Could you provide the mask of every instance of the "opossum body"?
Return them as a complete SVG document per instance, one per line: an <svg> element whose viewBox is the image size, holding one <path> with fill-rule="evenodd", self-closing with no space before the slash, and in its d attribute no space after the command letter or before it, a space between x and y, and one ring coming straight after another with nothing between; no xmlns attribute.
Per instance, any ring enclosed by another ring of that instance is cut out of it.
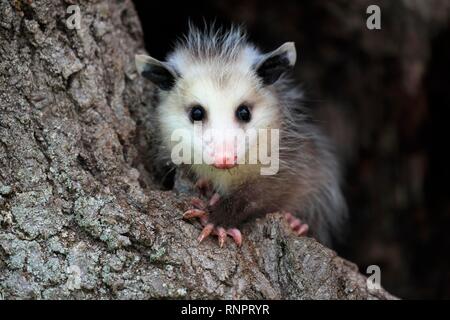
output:
<svg viewBox="0 0 450 320"><path fill-rule="evenodd" d="M211 155L214 161L210 164L182 164L179 169L187 170L209 198L205 201L196 198L193 203L196 208L187 212L185 218L200 217L205 227L200 236L199 241L214 232L223 246L228 233L239 245L242 239L238 227L244 222L272 212L285 212L289 222L297 234L304 234L308 227L300 221L307 223L313 236L328 244L331 235L338 235L346 214L346 206L340 188L340 173L336 159L327 141L316 126L312 123L301 105L302 93L286 78L286 74L294 65L297 57L294 43L286 43L274 51L265 54L249 43L242 29L234 27L227 31L209 29L201 31L191 26L188 35L180 41L164 63L146 55L136 55L136 65L140 74L153 82L158 88L158 103L154 111L159 140L158 161L169 161L174 144L171 137L175 130L184 129L192 133L194 148L192 159L196 156L195 146L203 138L194 134L194 124L201 123L203 128L223 132L229 129L279 129L279 168L275 175L261 175L262 164L238 164L236 158L248 155L248 151L258 147L258 140L250 140L245 155L222 148L212 148ZM217 138L213 138L207 143L217 145ZM228 143L227 137L221 137L221 142Z"/></svg>

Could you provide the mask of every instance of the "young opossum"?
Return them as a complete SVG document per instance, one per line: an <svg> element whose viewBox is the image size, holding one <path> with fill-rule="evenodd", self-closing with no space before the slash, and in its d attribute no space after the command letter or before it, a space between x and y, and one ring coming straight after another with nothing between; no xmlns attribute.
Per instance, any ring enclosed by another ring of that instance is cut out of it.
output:
<svg viewBox="0 0 450 320"><path fill-rule="evenodd" d="M287 42L272 52L262 53L248 41L245 32L237 26L225 31L211 29L201 30L190 26L189 32L176 46L164 63L146 55L136 55L136 64L138 72L158 87L159 100L155 112L160 141L160 158L173 160L173 133L181 128L193 137L194 151L188 158L203 155L207 147L212 158L212 163L197 163L185 161L180 166L181 170L188 170L199 188L207 195L209 200L193 199L194 208L184 213L185 218L199 217L204 227L199 237L199 242L211 234L217 235L221 247L229 234L239 246L243 241L238 227L244 222L272 212L283 212L295 234L303 235L308 231L322 243L330 243L331 236L339 233L347 211L340 187L340 171L335 157L327 141L310 119L301 105L302 94L286 76L286 72L293 68L296 61L296 50L293 42ZM195 124L201 124L203 129L210 129L223 133L230 129L258 129L279 130L279 155L272 147L277 144L273 141L268 154L278 155L279 165L276 174L262 174L263 165L260 160L253 164L238 162L238 159L247 159L249 151L261 148L261 139L248 138L248 147L243 152L234 147L234 137L224 135L205 138L204 133L195 131Z"/></svg>

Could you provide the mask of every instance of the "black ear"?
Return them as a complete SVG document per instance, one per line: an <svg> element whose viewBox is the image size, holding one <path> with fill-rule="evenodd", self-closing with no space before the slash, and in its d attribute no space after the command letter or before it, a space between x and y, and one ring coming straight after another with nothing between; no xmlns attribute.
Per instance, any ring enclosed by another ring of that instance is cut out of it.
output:
<svg viewBox="0 0 450 320"><path fill-rule="evenodd" d="M136 55L135 58L136 67L140 75L148 79L156 85L162 90L168 91L174 86L176 79L176 72L171 69L166 63L159 61L149 56L145 55Z"/></svg>
<svg viewBox="0 0 450 320"><path fill-rule="evenodd" d="M295 65L296 59L296 51L295 46L293 42L287 42L281 46L277 49L269 53L264 55L258 62L255 68L258 76L262 78L264 85L270 85L276 82L280 77L284 73L290 69Z"/></svg>

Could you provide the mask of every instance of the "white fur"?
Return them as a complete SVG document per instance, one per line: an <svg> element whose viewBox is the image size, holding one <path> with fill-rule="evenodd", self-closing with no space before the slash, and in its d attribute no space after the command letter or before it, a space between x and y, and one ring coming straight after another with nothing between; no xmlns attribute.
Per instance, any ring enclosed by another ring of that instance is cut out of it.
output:
<svg viewBox="0 0 450 320"><path fill-rule="evenodd" d="M279 112L276 106L277 100L270 90L261 86L260 81L255 75L252 67L253 63L247 51L243 50L234 63L225 65L215 59L197 61L190 63L182 64L188 59L182 55L174 57L171 63L182 76L177 82L176 86L162 100L158 110L158 118L161 119L160 126L166 145L171 146L170 137L173 130L183 128L192 129L193 125L189 118L189 107L198 104L205 108L207 117L203 124L204 129L213 129L221 131L241 128L242 124L238 122L235 116L235 111L240 104L246 103L252 107L252 119L243 129L251 128L255 129L278 128L279 124ZM250 176L259 174L259 165L240 165L229 170L222 170L206 165L193 165L192 170L199 176L211 180L217 189L225 191L235 184L248 180ZM194 137L194 143L199 143L200 137ZM251 147L256 148L256 140Z"/></svg>

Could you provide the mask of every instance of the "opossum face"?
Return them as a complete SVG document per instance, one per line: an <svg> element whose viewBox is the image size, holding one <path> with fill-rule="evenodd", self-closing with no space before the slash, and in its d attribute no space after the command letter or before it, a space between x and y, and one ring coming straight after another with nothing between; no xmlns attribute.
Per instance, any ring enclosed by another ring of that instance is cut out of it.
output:
<svg viewBox="0 0 450 320"><path fill-rule="evenodd" d="M137 56L137 64L139 72L155 83L161 90L161 101L156 110L160 124L162 138L167 147L171 149L180 141L174 141L174 133L178 132L192 147L188 156L184 145L184 163L192 164L193 170L199 175L213 181L218 188L225 189L231 184L246 180L252 175L260 174L258 161L250 163L250 154L259 154L258 135L261 130L280 129L281 120L280 106L272 86L282 74L295 63L295 49L292 43L288 43L271 53L263 56L251 47L244 47L233 59L227 60L220 56L212 56L207 59L198 59L187 51L174 53L166 64L145 56Z"/></svg>
<svg viewBox="0 0 450 320"><path fill-rule="evenodd" d="M253 74L235 70L228 72L207 66L193 66L185 72L174 89L164 101L158 111L164 135L169 136L173 131L181 128L188 132L192 132L193 158L200 153L211 157L211 159L202 159L207 162L216 170L237 168L237 163L243 164L246 155L250 148L256 148L257 138L248 136L248 147L238 150L236 138L240 135L245 135L252 130L275 128L279 128L279 111L276 100L272 93L260 86L259 81Z"/></svg>

